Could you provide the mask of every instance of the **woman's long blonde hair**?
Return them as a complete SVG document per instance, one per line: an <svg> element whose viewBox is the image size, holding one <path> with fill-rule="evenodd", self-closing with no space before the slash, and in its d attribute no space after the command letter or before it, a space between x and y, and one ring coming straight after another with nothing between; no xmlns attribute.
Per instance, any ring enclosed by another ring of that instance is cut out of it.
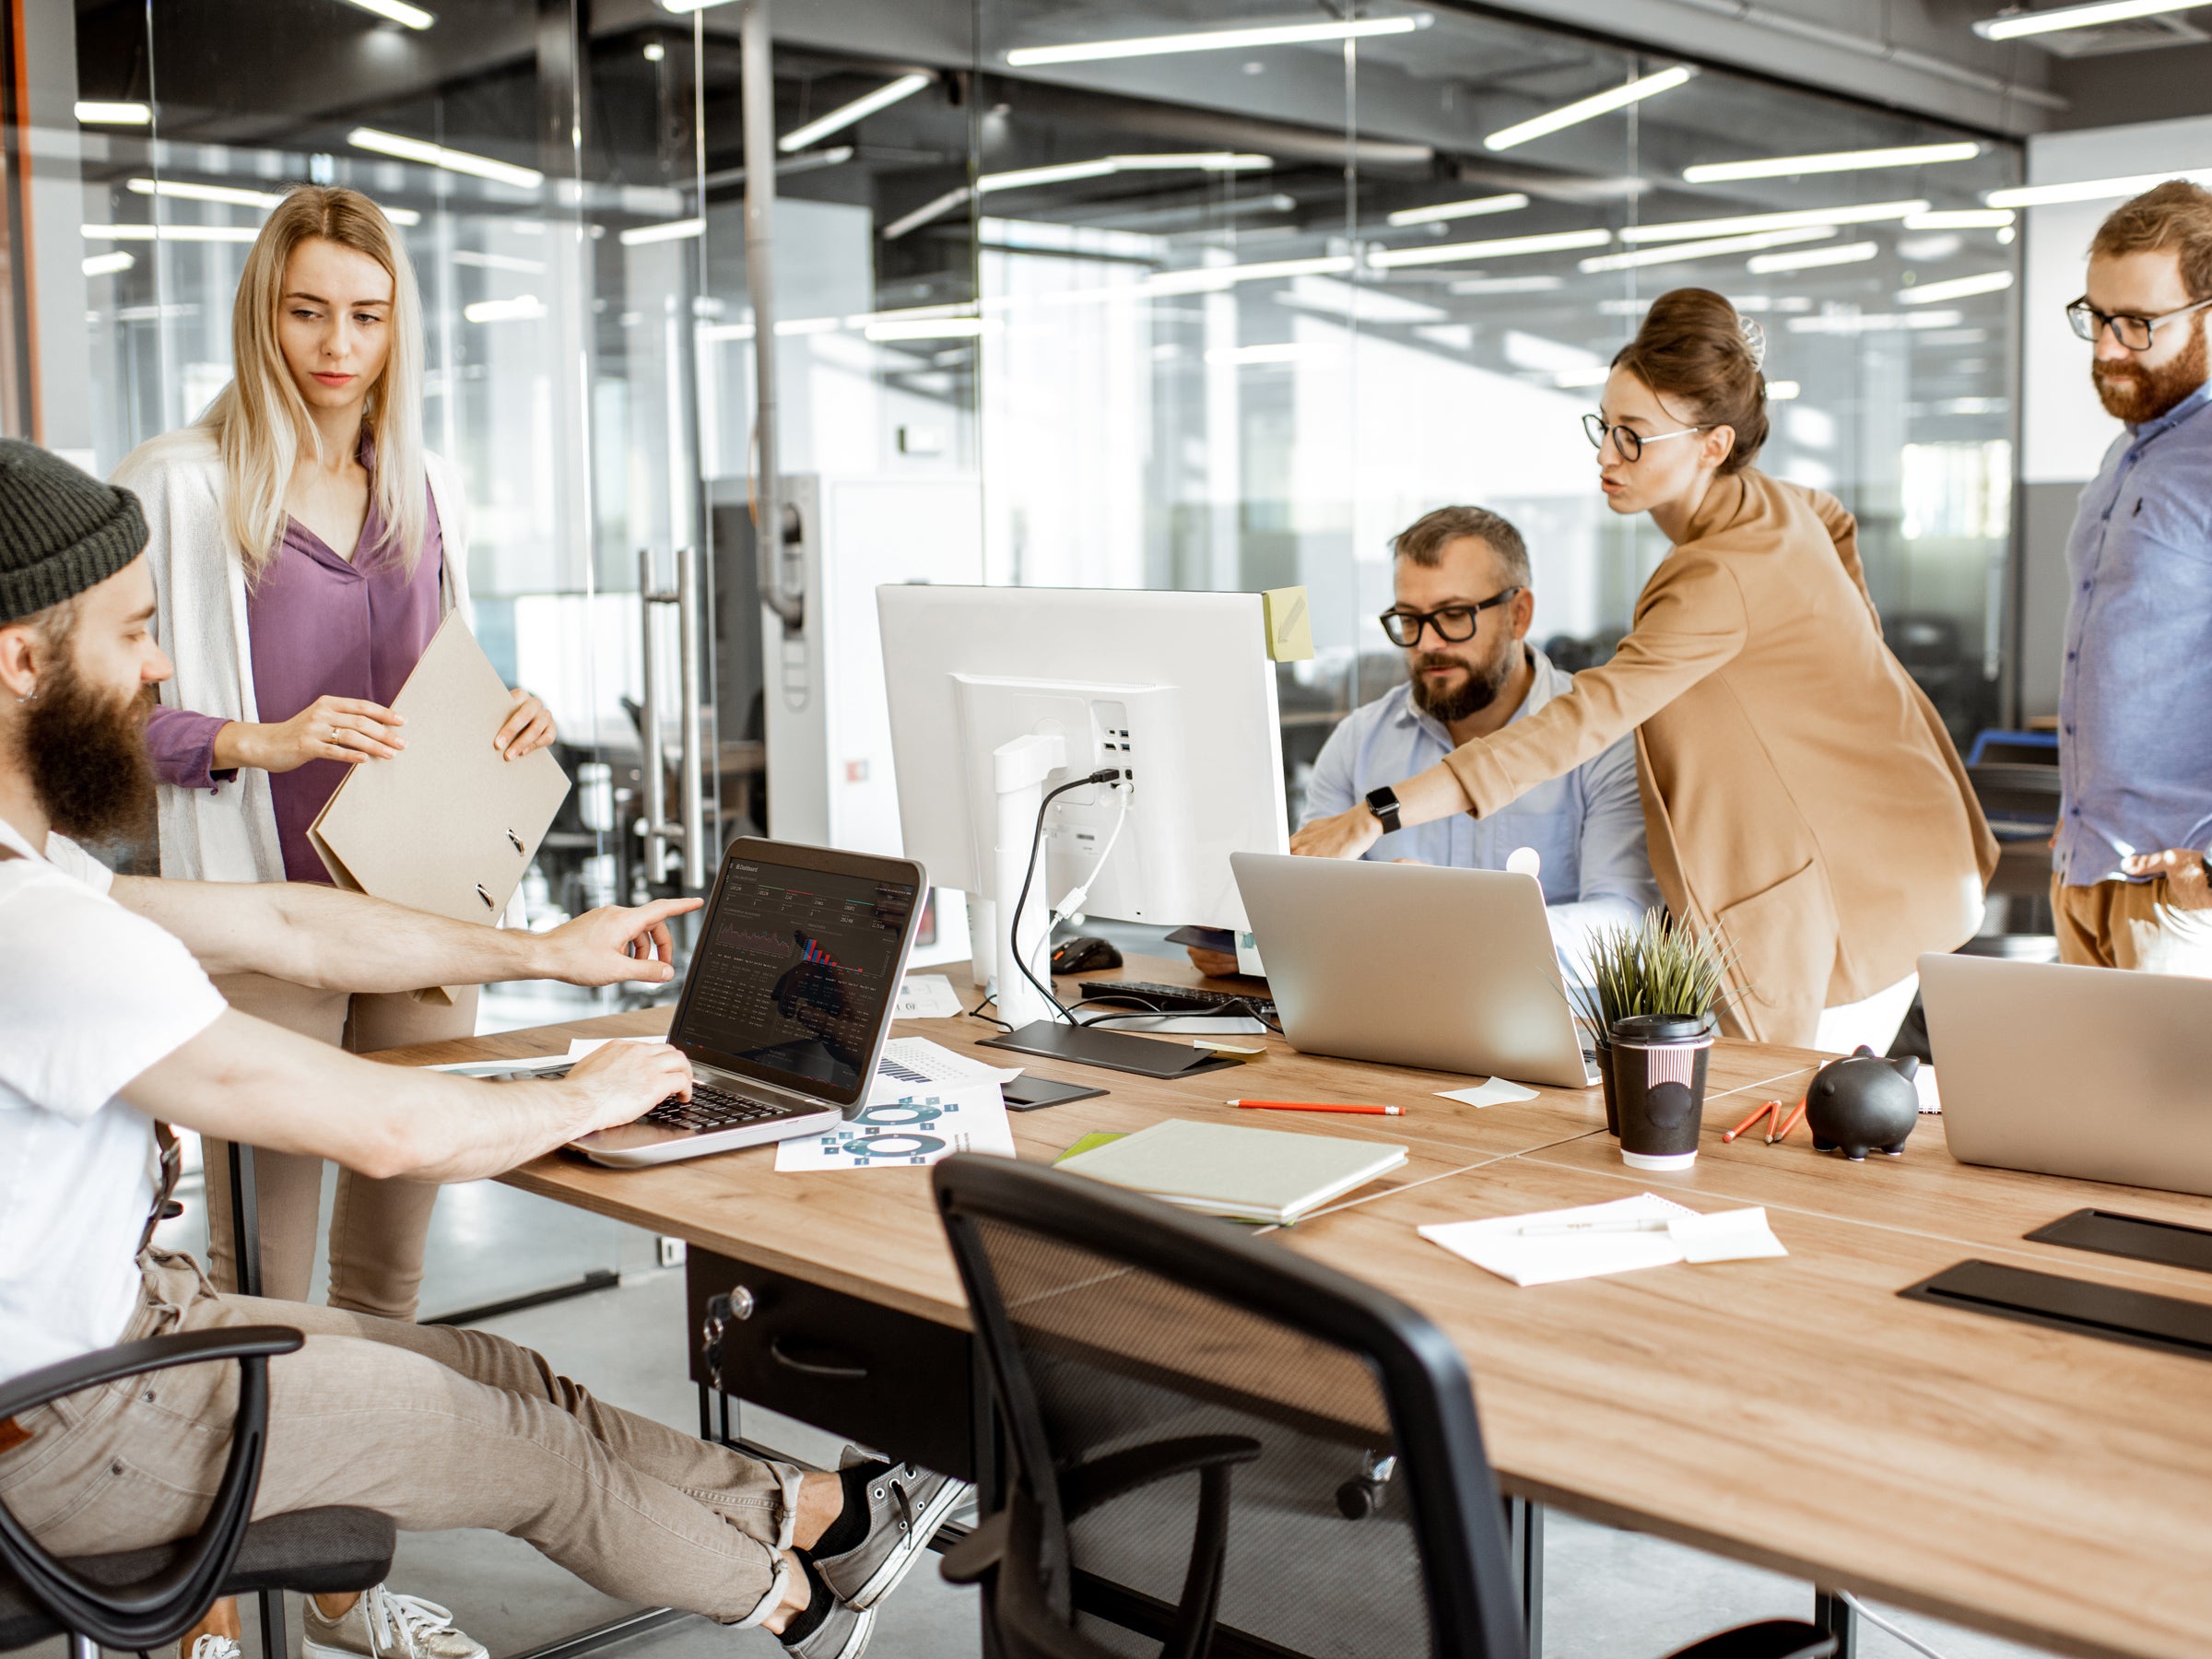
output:
<svg viewBox="0 0 2212 1659"><path fill-rule="evenodd" d="M300 242L320 237L358 251L382 265L393 279L389 352L382 374L369 390L363 421L375 453L371 496L383 524L383 538L368 554L394 552L411 575L421 552L428 519L421 427L421 387L424 334L418 292L412 267L387 218L371 198L351 189L308 186L295 189L273 210L250 251L236 295L233 314L234 378L199 418L217 441L227 479L226 522L242 557L249 582L261 577L280 547L287 518L285 497L301 449L320 457L322 440L283 357L276 332L288 259Z"/></svg>

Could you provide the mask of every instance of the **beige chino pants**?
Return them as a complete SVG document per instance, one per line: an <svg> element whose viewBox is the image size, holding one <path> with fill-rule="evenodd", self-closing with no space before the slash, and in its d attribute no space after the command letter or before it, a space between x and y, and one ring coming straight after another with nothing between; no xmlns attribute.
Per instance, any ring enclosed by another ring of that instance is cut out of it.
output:
<svg viewBox="0 0 2212 1659"><path fill-rule="evenodd" d="M390 1515L403 1530L490 1529L520 1537L606 1594L636 1603L693 1610L726 1623L751 1623L778 1606L787 1573L776 1552L790 1547L801 1471L742 1455L599 1402L534 1352L479 1331L405 1324L315 1306L218 1294L190 1257L156 1250L143 1255L144 1302L120 1339L252 1324L293 1326L307 1335L302 1349L271 1360L267 1446L254 1517L325 1505L363 1505ZM187 1535L200 1525L229 1453L240 1374L235 1361L178 1368L73 1395L22 1416L30 1441L0 1456L0 1501L49 1548L64 1556L128 1550Z"/></svg>
<svg viewBox="0 0 2212 1659"><path fill-rule="evenodd" d="M417 1314L428 1231L438 1191L435 1183L369 1178L340 1168L329 1239L330 1307L408 1322ZM479 988L458 988L452 1005L418 1002L406 994L352 994L311 989L255 973L219 976L215 982L230 1005L243 1013L357 1053L474 1034ZM320 1158L257 1149L253 1155L263 1292L273 1300L305 1302L311 1291L324 1162ZM209 1224L208 1272L219 1288L235 1289L228 1144L210 1138L204 1146Z"/></svg>
<svg viewBox="0 0 2212 1659"><path fill-rule="evenodd" d="M2052 900L2061 962L2197 977L2212 977L2212 910L2179 910L2170 902L2167 878L2161 875L2145 882L2109 880L2087 886L2065 885L2053 875Z"/></svg>

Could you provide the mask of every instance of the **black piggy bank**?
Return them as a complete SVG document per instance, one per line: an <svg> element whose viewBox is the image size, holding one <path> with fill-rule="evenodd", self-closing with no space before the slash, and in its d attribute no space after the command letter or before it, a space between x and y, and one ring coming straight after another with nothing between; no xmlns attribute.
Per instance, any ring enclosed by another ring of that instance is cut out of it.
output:
<svg viewBox="0 0 2212 1659"><path fill-rule="evenodd" d="M1898 1157L1918 1120L1918 1096L1912 1081L1918 1068L1917 1059L1909 1056L1893 1062L1877 1056L1864 1045L1851 1056L1830 1063L1818 1071L1806 1094L1806 1115L1816 1151L1841 1149L1849 1159L1861 1162L1872 1149Z"/></svg>

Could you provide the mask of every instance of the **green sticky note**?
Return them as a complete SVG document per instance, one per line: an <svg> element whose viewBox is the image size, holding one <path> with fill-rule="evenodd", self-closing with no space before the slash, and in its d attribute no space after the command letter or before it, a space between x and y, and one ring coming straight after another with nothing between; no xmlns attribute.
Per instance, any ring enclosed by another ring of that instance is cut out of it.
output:
<svg viewBox="0 0 2212 1659"><path fill-rule="evenodd" d="M1270 659L1279 662L1294 662L1312 659L1315 653L1312 642L1310 610L1306 590L1302 585L1265 591L1262 594Z"/></svg>
<svg viewBox="0 0 2212 1659"><path fill-rule="evenodd" d="M1101 1146L1124 1138L1124 1134L1115 1132L1093 1132L1086 1135L1053 1159L1055 1165Z"/></svg>

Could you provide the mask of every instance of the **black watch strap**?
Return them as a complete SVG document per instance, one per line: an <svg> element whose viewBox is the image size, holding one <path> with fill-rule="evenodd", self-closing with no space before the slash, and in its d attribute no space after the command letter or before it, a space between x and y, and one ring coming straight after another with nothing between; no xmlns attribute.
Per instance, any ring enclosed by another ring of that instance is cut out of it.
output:
<svg viewBox="0 0 2212 1659"><path fill-rule="evenodd" d="M1388 786L1382 786L1369 792L1365 797L1365 803L1379 822L1384 833L1393 833L1400 829L1400 803L1394 790Z"/></svg>

